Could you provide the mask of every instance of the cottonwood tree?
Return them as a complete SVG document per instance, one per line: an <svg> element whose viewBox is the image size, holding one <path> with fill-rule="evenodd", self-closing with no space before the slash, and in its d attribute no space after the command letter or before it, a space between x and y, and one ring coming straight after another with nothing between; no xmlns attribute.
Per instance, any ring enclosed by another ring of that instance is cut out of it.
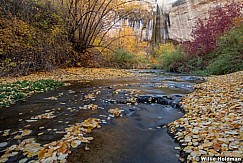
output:
<svg viewBox="0 0 243 163"><path fill-rule="evenodd" d="M66 18L68 33L68 38L74 45L75 50L81 52L85 52L95 47L102 47L107 48L113 40L111 39L108 43L106 37L114 28L119 27L118 22L124 19L130 18L132 14L136 13L136 17L140 12L138 12L139 8L136 8L136 12L132 9L127 10L128 6L133 2L133 0L129 1L117 0L67 0L69 1L62 2L66 9L67 9L67 13L68 17Z"/></svg>

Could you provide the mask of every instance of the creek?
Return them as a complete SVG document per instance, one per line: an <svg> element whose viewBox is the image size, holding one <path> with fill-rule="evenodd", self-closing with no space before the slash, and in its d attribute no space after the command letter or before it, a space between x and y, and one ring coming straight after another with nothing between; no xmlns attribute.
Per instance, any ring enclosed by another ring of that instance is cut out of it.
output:
<svg viewBox="0 0 243 163"><path fill-rule="evenodd" d="M33 95L25 101L17 103L8 108L1 108L0 117L0 131L7 130L16 131L27 128L33 132L25 138L35 138L38 143L45 144L61 139L64 134L65 128L76 123L81 122L88 118L98 118L105 122L100 129L95 129L88 135L94 138L88 146L89 150L85 150L85 145L80 145L77 149L72 149L72 153L68 157L68 162L79 163L77 162L92 163L177 163L178 161L179 152L174 148L179 145L168 135L166 125L173 121L178 119L183 116L183 112L178 108L178 103L183 96L189 93L193 92L193 85L202 82L202 78L183 74L169 73L157 70L131 70L135 75L134 77L111 80L96 80L88 82L69 81L70 85L55 90ZM43 114L49 111L54 111L55 118L47 119L41 119L29 123L30 117ZM114 118L109 116L108 110L118 108L123 110L122 117ZM0 142L7 142L13 145L17 141L10 136L7 137L0 136ZM79 108L89 104L94 104L99 106L98 110L82 109ZM19 153L18 155L9 159L9 162L16 162L24 157ZM92 98L85 98L90 95ZM43 135L38 135L41 131ZM0 152L0 156L4 153Z"/></svg>

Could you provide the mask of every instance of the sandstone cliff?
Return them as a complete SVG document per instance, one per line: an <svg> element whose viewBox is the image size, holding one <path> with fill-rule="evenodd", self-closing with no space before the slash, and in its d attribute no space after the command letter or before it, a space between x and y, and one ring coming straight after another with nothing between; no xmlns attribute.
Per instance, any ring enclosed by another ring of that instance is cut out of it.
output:
<svg viewBox="0 0 243 163"><path fill-rule="evenodd" d="M169 30L169 37L180 42L190 40L194 38L191 36L191 32L196 23L197 19L199 18L203 19L208 16L208 11L212 8L218 6L220 6L227 2L227 0L177 0L172 6L170 12L170 16L171 26ZM236 1L242 2L242 0L238 0Z"/></svg>

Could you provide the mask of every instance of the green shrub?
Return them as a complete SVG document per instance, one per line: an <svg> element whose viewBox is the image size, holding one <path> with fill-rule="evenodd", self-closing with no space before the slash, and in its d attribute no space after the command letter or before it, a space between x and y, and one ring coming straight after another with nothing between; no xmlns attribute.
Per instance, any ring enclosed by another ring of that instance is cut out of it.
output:
<svg viewBox="0 0 243 163"><path fill-rule="evenodd" d="M232 54L222 54L213 62L207 67L207 72L208 70L209 74L217 75L226 74L234 72L243 70L243 57L231 55Z"/></svg>
<svg viewBox="0 0 243 163"><path fill-rule="evenodd" d="M209 72L206 70L197 70L192 72L194 73L192 74L199 76L210 76Z"/></svg>
<svg viewBox="0 0 243 163"><path fill-rule="evenodd" d="M243 49L243 25L241 25L239 26L234 28L230 31L218 39L217 47L216 52L216 54L220 55L221 54L229 54L238 55L242 55Z"/></svg>
<svg viewBox="0 0 243 163"><path fill-rule="evenodd" d="M176 48L173 44L169 43L165 43L167 44L163 44L158 47L154 49L154 54L152 54L156 57L158 57L162 54L166 53L170 53L176 51Z"/></svg>
<svg viewBox="0 0 243 163"><path fill-rule="evenodd" d="M217 56L207 67L207 71L211 74L217 75L235 72L235 71L239 71L243 70L243 24L239 26L234 28L229 32L220 38L219 38L216 51L211 55Z"/></svg>
<svg viewBox="0 0 243 163"><path fill-rule="evenodd" d="M232 28L231 30L222 36L217 40L217 46L214 51L203 56L190 56L184 57L179 50L170 53L166 53L162 54L160 58L162 67L169 71L184 72L192 72L193 74L206 76L209 75L218 75L230 73L237 71L243 71L243 26L242 24Z"/></svg>
<svg viewBox="0 0 243 163"><path fill-rule="evenodd" d="M133 53L124 49L116 49L111 58L111 65L117 68L134 68L135 65L139 63L138 60L139 58Z"/></svg>
<svg viewBox="0 0 243 163"><path fill-rule="evenodd" d="M192 57L188 59L187 64L188 62L188 67L189 67L191 71L201 70L203 67L203 58L202 57L194 56L196 57Z"/></svg>
<svg viewBox="0 0 243 163"><path fill-rule="evenodd" d="M160 53L159 61L159 65L164 69L167 71L178 72L187 72L189 71L189 67L188 67L186 62L187 58L184 54L182 50L178 47L176 50L168 51L164 51L161 55Z"/></svg>

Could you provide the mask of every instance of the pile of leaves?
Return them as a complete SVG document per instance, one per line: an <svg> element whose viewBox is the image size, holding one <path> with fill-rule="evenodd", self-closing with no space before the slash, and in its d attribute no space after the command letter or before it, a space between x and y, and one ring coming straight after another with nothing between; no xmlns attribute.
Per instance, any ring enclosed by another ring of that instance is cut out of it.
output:
<svg viewBox="0 0 243 163"><path fill-rule="evenodd" d="M38 154L38 158L40 162L48 162L59 161L64 162L66 161L66 157L71 153L70 148L76 148L82 143L89 143L89 141L93 140L93 137L84 137L84 134L90 133L94 128L100 128L101 126L99 125L100 121L100 119L93 118L89 118L87 119L81 123L76 123L76 124L65 129L66 134L64 136L61 140L52 142L48 144L44 145L44 147Z"/></svg>
<svg viewBox="0 0 243 163"><path fill-rule="evenodd" d="M23 100L33 94L36 93L44 92L49 90L53 90L61 86L63 86L63 83L52 80L38 80L40 81L31 82L27 81L17 82L9 84L4 84L0 85L0 107L7 107L11 104L13 104L17 101Z"/></svg>
<svg viewBox="0 0 243 163"><path fill-rule="evenodd" d="M10 159L9 158L18 154L21 153L26 157L19 161L21 162L26 162L30 159L33 160L28 162L47 162L45 163L54 162L67 162L66 158L71 152L71 148L73 149L78 147L81 143L89 143L92 139L93 141L93 137L85 137L84 135L91 132L92 130L96 128L100 128L100 119L94 118L89 118L80 123L77 123L67 128L65 128L65 134L62 139L55 141L42 145L39 143L33 138L25 139L21 141L19 140L19 144L15 144L11 146L7 147L4 151L6 152L0 157L0 162L6 162ZM19 139L25 136L31 134L32 130L24 130L21 135L17 138L15 139ZM0 147L4 147L8 145L9 144L5 142L0 144ZM87 144L86 146L85 150L88 150ZM8 132L10 131L5 131Z"/></svg>
<svg viewBox="0 0 243 163"><path fill-rule="evenodd" d="M109 109L108 111L111 115L115 117L119 117L122 116L122 111L124 111L117 108L114 109Z"/></svg>
<svg viewBox="0 0 243 163"><path fill-rule="evenodd" d="M242 140L243 136L243 129L242 124L243 114L242 116L243 108L242 98L243 92L243 71L222 76L210 77L208 82L200 84L195 86L196 91L184 97L180 103L183 109L186 113L183 117L174 122L169 125L169 129L174 138L180 142L181 148L177 148L181 151L183 158L180 158L181 161L196 161L199 156L216 157L214 156L229 157L237 157L241 158L243 154L243 144Z"/></svg>

